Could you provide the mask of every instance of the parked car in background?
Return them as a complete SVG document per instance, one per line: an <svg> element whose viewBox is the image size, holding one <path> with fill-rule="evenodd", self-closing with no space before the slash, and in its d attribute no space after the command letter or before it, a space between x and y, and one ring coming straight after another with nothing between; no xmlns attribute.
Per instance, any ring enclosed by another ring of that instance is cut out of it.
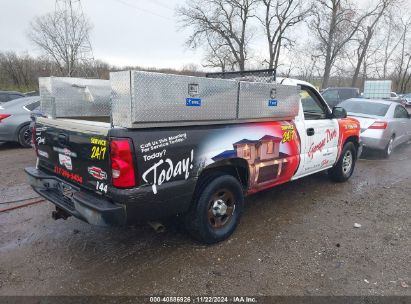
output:
<svg viewBox="0 0 411 304"><path fill-rule="evenodd" d="M399 100L400 98L400 96L395 92L391 92L390 97L391 100Z"/></svg>
<svg viewBox="0 0 411 304"><path fill-rule="evenodd" d="M15 91L0 91L0 103L9 102L7 101L13 100L19 98L25 97L26 95L22 93Z"/></svg>
<svg viewBox="0 0 411 304"><path fill-rule="evenodd" d="M411 93L409 93L404 95L403 94L402 98L404 105L409 106L411 106Z"/></svg>
<svg viewBox="0 0 411 304"><path fill-rule="evenodd" d="M24 147L31 147L31 128L29 127L31 120L31 113L38 110L40 107L40 96L29 97L19 98L0 105L0 141L11 142L17 142Z"/></svg>
<svg viewBox="0 0 411 304"><path fill-rule="evenodd" d="M398 103L405 104L404 100L403 99L400 95L395 92L391 92L389 98L382 98L385 100L393 101Z"/></svg>
<svg viewBox="0 0 411 304"><path fill-rule="evenodd" d="M360 137L365 148L377 149L382 151L385 157L389 157L395 147L411 139L411 119L410 115L404 106L393 101L384 100L362 99L348 99L338 105L344 108L350 117L353 117L360 121L361 132Z"/></svg>
<svg viewBox="0 0 411 304"><path fill-rule="evenodd" d="M323 97L331 108L332 108L341 102L348 99L360 97L360 92L358 88L350 87L332 87L326 89L321 93Z"/></svg>

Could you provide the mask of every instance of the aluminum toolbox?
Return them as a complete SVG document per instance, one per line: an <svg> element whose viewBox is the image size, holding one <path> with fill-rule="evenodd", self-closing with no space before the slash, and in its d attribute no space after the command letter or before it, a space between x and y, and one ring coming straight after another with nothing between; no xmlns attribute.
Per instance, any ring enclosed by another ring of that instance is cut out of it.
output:
<svg viewBox="0 0 411 304"><path fill-rule="evenodd" d="M234 80L214 79L209 78L136 71L110 72L110 78L112 90L112 120L114 125L131 128L137 127L160 126L178 124L195 124L203 122L212 122L232 120L237 119L238 86L238 82Z"/></svg>
<svg viewBox="0 0 411 304"><path fill-rule="evenodd" d="M39 80L39 87L41 99L41 108L43 113L47 116L55 118L62 117L100 118L104 117L107 121L111 114L111 101L110 97L111 93L110 80L90 79L62 77L41 77Z"/></svg>
<svg viewBox="0 0 411 304"><path fill-rule="evenodd" d="M298 115L299 107L299 87L295 86L291 86L273 83L249 82L240 81L238 108L238 119L242 120L245 119L249 120L266 118L285 119L292 119Z"/></svg>

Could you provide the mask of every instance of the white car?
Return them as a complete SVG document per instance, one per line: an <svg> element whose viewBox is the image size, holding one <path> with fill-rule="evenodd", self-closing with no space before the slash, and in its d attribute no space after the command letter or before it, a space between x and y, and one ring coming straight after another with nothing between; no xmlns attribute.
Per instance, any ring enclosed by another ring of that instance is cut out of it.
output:
<svg viewBox="0 0 411 304"><path fill-rule="evenodd" d="M403 95L401 99L403 100L405 105L407 106L411 106L411 93L410 93Z"/></svg>

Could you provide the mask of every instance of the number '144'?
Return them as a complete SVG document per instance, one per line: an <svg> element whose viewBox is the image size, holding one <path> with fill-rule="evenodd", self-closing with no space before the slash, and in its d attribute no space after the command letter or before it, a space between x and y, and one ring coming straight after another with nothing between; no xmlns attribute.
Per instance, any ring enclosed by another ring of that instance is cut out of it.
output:
<svg viewBox="0 0 411 304"><path fill-rule="evenodd" d="M97 181L96 186L96 190L106 193L107 193L107 184Z"/></svg>

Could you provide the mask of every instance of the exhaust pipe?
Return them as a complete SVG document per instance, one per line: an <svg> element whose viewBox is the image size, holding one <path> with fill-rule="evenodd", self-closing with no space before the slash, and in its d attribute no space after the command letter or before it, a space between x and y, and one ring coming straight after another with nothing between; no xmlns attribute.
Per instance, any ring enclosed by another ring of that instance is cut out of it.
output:
<svg viewBox="0 0 411 304"><path fill-rule="evenodd" d="M149 221L148 224L153 228L156 233L161 233L165 232L166 228L162 223L154 221Z"/></svg>
<svg viewBox="0 0 411 304"><path fill-rule="evenodd" d="M72 215L69 214L65 211L60 208L56 207L56 210L52 212L52 217L54 220L63 219L65 220Z"/></svg>

